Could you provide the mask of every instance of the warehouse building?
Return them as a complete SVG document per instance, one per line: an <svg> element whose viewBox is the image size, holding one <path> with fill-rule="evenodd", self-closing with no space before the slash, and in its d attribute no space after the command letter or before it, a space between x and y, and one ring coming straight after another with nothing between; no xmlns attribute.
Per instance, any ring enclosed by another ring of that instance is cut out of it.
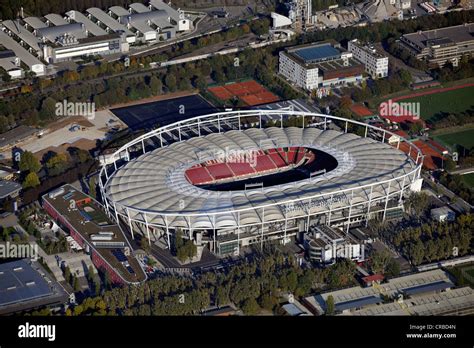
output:
<svg viewBox="0 0 474 348"><path fill-rule="evenodd" d="M432 306L436 307L436 301L441 298L447 302L440 307L440 314L445 311L450 313L459 303L449 300L458 296L459 289L455 289L448 273L440 269L418 273L392 279L381 283L373 282L372 286L347 288L306 297L303 301L314 314L325 314L327 310L327 299L331 296L334 301L336 315L378 315L417 315L423 313L424 309ZM468 292L461 290L459 296L470 300L461 308L474 307L472 290ZM428 315L433 313L424 313Z"/></svg>
<svg viewBox="0 0 474 348"><path fill-rule="evenodd" d="M51 278L39 264L25 259L21 259L0 264L0 314L3 315L23 311L27 311L46 306L57 306L66 302L68 298L68 294L54 281Z"/></svg>
<svg viewBox="0 0 474 348"><path fill-rule="evenodd" d="M45 65L37 58L29 52L21 45L17 42L11 37L2 30L0 30L0 44L7 49L13 51L15 55L19 60L21 64L25 64L29 70L36 74L37 76L41 76L45 74ZM9 64L4 67L9 68Z"/></svg>
<svg viewBox="0 0 474 348"><path fill-rule="evenodd" d="M63 15L52 13L48 14L41 18L35 17L27 17L13 21L9 20L2 22L0 29L7 35L2 35L3 46L11 51L37 75L44 75L44 64L38 64L38 59L42 59L47 63L53 63L95 55L106 55L118 53L125 53L129 51L129 44L142 43L152 43L174 38L178 32L189 32L193 27L192 21L180 10L175 10L169 5L160 0L152 0L148 6L141 3L133 3L127 9L119 6L112 6L106 12L98 8L88 8L85 14L72 10ZM13 77L22 76L22 72L18 69L7 59L0 62L2 67Z"/></svg>
<svg viewBox="0 0 474 348"><path fill-rule="evenodd" d="M13 79L17 78L21 78L23 75L23 70L21 67L21 61L15 54L12 50L0 50L0 67L5 70L8 75Z"/></svg>

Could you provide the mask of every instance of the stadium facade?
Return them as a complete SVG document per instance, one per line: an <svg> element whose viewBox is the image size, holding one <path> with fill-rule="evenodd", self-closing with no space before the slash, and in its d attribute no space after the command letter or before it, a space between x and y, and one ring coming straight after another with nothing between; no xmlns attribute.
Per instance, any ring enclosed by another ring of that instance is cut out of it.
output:
<svg viewBox="0 0 474 348"><path fill-rule="evenodd" d="M187 238L219 255L236 254L244 246L278 240L285 245L294 237L299 238L314 225L338 226L347 232L351 226L362 224L373 218L384 220L403 211L403 197L413 191L420 191L422 180L420 176L423 156L417 147L404 139L392 146L387 143L392 133L357 121L321 114L288 110L251 110L225 112L196 117L159 128L139 137L120 148L101 169L99 184L106 211L117 220L122 228L128 230L133 238L138 233L144 235L151 242L171 249L174 234L179 231ZM406 152L399 150L402 142Z"/></svg>

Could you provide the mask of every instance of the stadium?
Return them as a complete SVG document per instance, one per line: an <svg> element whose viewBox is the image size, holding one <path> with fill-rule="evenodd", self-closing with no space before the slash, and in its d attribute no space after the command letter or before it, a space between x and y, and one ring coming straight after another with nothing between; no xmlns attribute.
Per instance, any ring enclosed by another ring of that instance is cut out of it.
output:
<svg viewBox="0 0 474 348"><path fill-rule="evenodd" d="M100 171L99 185L106 210L133 239L139 234L147 238L149 242L170 249L177 230L186 238L218 255L238 254L242 247L277 240L284 244L299 237L313 225L321 224L341 227L344 231L373 219L385 220L403 211L403 198L411 192L421 190L422 153L416 146L402 138L393 146L386 143L393 133L361 122L328 115L290 110L250 110L246 111L229 111L195 117L158 128L137 138L123 146L112 155Z"/></svg>

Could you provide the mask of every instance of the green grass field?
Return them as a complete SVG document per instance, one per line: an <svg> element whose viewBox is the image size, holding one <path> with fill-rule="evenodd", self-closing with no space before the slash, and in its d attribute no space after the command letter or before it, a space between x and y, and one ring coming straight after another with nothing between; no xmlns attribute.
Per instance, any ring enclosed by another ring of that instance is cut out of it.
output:
<svg viewBox="0 0 474 348"><path fill-rule="evenodd" d="M437 114L444 113L459 113L467 110L474 106L474 101L472 97L474 94L474 87L468 87L445 92L400 100L399 102L420 102L420 111L422 119L426 120L435 119Z"/></svg>
<svg viewBox="0 0 474 348"><path fill-rule="evenodd" d="M474 277L474 269L468 269L470 270L466 270L466 274L467 273L472 277Z"/></svg>
<svg viewBox="0 0 474 348"><path fill-rule="evenodd" d="M465 184L468 185L471 189L474 188L474 173L469 174L463 175L462 174L462 179ZM474 278L474 274L472 275ZM474 272L474 270L472 271Z"/></svg>
<svg viewBox="0 0 474 348"><path fill-rule="evenodd" d="M474 147L474 129L470 129L468 130L460 131L456 132L437 135L435 136L435 140L436 140L451 148L455 147L452 145L458 144L468 149Z"/></svg>

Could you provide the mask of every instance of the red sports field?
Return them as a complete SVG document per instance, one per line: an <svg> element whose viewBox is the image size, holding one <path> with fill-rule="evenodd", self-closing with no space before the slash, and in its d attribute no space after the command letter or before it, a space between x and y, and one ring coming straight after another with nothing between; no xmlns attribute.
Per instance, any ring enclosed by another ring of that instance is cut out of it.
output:
<svg viewBox="0 0 474 348"><path fill-rule="evenodd" d="M220 100L225 101L236 97L243 101L246 105L251 106L275 102L279 100L277 96L269 91L263 86L254 80L248 80L250 81L232 83L221 86L211 87L207 89Z"/></svg>
<svg viewBox="0 0 474 348"><path fill-rule="evenodd" d="M427 169L434 170L440 168L442 164L443 155L440 153L428 143L421 140L417 140L412 143L420 149L424 156L423 166ZM401 142L399 148L400 150L408 154L409 152L409 146L406 142ZM412 149L410 156L416 160L416 152Z"/></svg>

